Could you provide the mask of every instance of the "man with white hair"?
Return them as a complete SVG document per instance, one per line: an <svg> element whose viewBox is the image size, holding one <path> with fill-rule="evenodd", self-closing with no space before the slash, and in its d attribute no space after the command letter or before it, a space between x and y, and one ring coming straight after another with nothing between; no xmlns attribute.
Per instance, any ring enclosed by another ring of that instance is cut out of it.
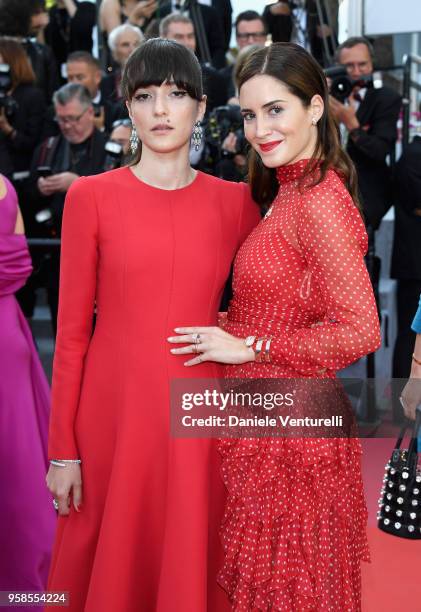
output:
<svg viewBox="0 0 421 612"><path fill-rule="evenodd" d="M126 23L114 28L109 34L107 40L110 51L113 59L117 65L117 68L103 79L101 85L101 91L105 99L113 103L122 103L121 80L122 72L130 54L139 46L144 39L144 35L139 27Z"/></svg>
<svg viewBox="0 0 421 612"><path fill-rule="evenodd" d="M108 36L108 45L114 59L122 70L133 50L137 48L144 39L144 36L140 28L128 23L125 23L113 29Z"/></svg>

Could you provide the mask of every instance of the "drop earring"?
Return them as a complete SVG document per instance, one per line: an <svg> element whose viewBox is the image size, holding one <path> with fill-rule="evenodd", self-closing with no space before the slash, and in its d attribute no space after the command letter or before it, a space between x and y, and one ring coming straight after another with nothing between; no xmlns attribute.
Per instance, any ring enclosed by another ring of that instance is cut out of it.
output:
<svg viewBox="0 0 421 612"><path fill-rule="evenodd" d="M313 126L317 125L317 120L314 116L312 119L312 125L315 125Z"/></svg>
<svg viewBox="0 0 421 612"><path fill-rule="evenodd" d="M199 151L202 142L203 132L200 121L197 121L194 125L194 127L192 135L192 140L194 147L196 151Z"/></svg>
<svg viewBox="0 0 421 612"><path fill-rule="evenodd" d="M139 139L135 128L132 124L132 129L130 137L130 147L132 155L136 153L139 143Z"/></svg>

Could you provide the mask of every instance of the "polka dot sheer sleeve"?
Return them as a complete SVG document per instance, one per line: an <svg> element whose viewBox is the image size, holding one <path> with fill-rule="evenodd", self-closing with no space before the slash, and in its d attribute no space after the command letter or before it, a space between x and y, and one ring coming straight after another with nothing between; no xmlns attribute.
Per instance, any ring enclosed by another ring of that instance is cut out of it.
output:
<svg viewBox="0 0 421 612"><path fill-rule="evenodd" d="M315 366L325 369L334 370L342 369L364 355L375 351L380 346L380 333L378 316L371 284L364 261L367 244L367 237L361 216L345 187L332 186L328 188L324 183L303 192L300 201L296 228L299 247L308 267L309 284L314 284L320 293L324 314L318 322L310 327L300 329L291 335L273 338L270 350L272 363L287 364L304 373L312 373Z"/></svg>

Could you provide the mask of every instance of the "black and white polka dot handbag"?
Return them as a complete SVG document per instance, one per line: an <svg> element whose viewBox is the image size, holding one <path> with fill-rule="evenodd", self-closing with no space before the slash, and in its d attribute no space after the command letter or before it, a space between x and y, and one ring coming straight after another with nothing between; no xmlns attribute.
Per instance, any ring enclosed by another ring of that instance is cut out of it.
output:
<svg viewBox="0 0 421 612"><path fill-rule="evenodd" d="M421 406L417 410L417 417L413 427L412 437L408 449L404 450L400 448L406 430L411 423L407 420L401 430L390 459L387 464L379 501L379 510L377 516L378 526L381 530L393 535L410 539L421 539L421 469L417 467L418 458L417 447L417 436L419 432L421 423Z"/></svg>

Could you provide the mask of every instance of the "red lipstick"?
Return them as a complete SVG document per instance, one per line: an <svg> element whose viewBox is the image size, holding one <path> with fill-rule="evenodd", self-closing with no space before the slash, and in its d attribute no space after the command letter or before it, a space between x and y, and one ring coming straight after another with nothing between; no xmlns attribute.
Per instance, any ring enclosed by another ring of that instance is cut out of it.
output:
<svg viewBox="0 0 421 612"><path fill-rule="evenodd" d="M260 149L264 152L266 152L270 151L276 147L281 143L284 142L280 140L278 141L273 141L259 145Z"/></svg>

